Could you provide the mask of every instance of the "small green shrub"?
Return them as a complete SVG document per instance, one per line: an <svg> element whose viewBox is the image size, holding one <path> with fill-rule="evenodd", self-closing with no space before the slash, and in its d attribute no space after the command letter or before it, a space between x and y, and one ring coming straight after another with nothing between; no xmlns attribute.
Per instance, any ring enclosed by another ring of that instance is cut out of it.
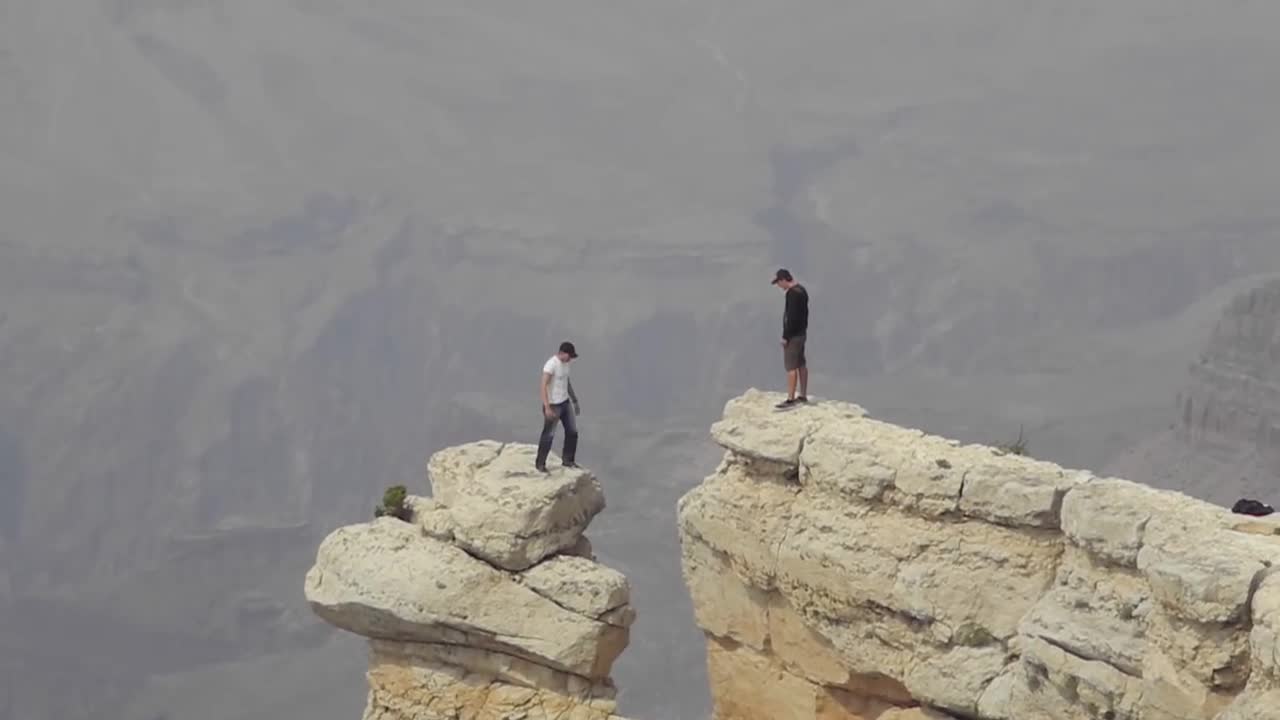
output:
<svg viewBox="0 0 1280 720"><path fill-rule="evenodd" d="M405 504L407 497L407 488L402 485L389 486L385 491L381 504L375 508L375 517L391 516L406 522L410 521L410 510Z"/></svg>

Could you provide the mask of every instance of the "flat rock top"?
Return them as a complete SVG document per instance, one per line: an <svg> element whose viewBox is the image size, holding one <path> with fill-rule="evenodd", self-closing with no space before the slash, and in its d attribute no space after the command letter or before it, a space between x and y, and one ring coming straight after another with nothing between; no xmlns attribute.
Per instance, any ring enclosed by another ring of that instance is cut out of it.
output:
<svg viewBox="0 0 1280 720"><path fill-rule="evenodd" d="M1066 470L1054 464L980 445L969 445L869 418L859 405L825 399L780 411L774 407L785 396L751 389L726 404L723 418L713 425L712 434L717 443L741 457L798 472L801 483L820 492L854 496L867 500L885 499L936 514L955 512L1001 524L1058 528L1060 503L1066 491L1091 477L1086 473Z"/></svg>
<svg viewBox="0 0 1280 720"><path fill-rule="evenodd" d="M806 438L824 425L855 420L865 416L865 410L852 403L813 398L808 403L797 405L785 410L779 410L775 406L787 397L781 393L765 392L753 388L726 403L722 419L714 424L711 431L716 442L726 448L755 459L788 464L796 464Z"/></svg>
<svg viewBox="0 0 1280 720"><path fill-rule="evenodd" d="M575 492L582 486L595 484L594 474L584 468L565 468L549 464L549 472L543 473L535 468L536 447L528 444L510 443L506 444L486 440L443 449L435 453L429 461L428 470L434 498L445 507L453 507L473 498L486 498L513 508L547 505L565 495Z"/></svg>
<svg viewBox="0 0 1280 720"><path fill-rule="evenodd" d="M603 491L592 473L586 469L554 467L545 473L534 468L536 447L528 444L502 444L489 440L443 449L432 456L428 468L434 498L449 518L453 539L458 545L500 567L511 570L523 570L552 555L568 550L578 543L591 520L606 507Z"/></svg>

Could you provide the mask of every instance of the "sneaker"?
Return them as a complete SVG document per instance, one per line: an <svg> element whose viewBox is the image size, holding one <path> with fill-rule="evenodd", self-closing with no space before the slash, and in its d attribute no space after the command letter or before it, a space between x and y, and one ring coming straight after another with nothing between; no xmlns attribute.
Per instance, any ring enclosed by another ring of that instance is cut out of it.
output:
<svg viewBox="0 0 1280 720"><path fill-rule="evenodd" d="M790 398L775 405L775 409L786 409L792 407L797 404L797 400L793 398Z"/></svg>
<svg viewBox="0 0 1280 720"><path fill-rule="evenodd" d="M576 468L580 467L576 462L572 461L562 461L562 467L569 468Z"/></svg>
<svg viewBox="0 0 1280 720"><path fill-rule="evenodd" d="M796 398L796 402L799 403L808 403L809 401L807 397L808 396L801 395Z"/></svg>
<svg viewBox="0 0 1280 720"><path fill-rule="evenodd" d="M549 473L548 468L544 465L535 465L535 469L540 472L545 473Z"/></svg>

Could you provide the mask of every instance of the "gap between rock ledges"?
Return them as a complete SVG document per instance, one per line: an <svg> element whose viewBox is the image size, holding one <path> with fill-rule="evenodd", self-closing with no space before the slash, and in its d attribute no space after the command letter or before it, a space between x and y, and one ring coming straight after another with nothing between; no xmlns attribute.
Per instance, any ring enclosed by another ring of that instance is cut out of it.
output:
<svg viewBox="0 0 1280 720"><path fill-rule="evenodd" d="M561 608L569 612L579 615L583 617L603 624L621 628L627 626L609 622L604 617L626 607L630 601L625 601L617 605L611 607L597 615L593 615L581 611L565 604L553 595L543 592L536 588L525 584L532 591Z"/></svg>
<svg viewBox="0 0 1280 720"><path fill-rule="evenodd" d="M597 615L585 612L566 604L553 593L549 593L517 576L517 581L523 586L559 607L567 611L593 621L616 628L625 629L630 625L609 621L606 617L614 614L630 605L629 598L621 601L606 608ZM556 558L548 558L548 562Z"/></svg>
<svg viewBox="0 0 1280 720"><path fill-rule="evenodd" d="M1280 573L1280 566L1272 565L1268 560L1262 560L1264 567L1257 572L1251 580L1247 594L1244 609L1244 621L1247 628L1252 629L1254 624L1253 607L1256 595L1262 585L1270 576Z"/></svg>
<svg viewBox="0 0 1280 720"><path fill-rule="evenodd" d="M1146 530L1152 519L1152 515L1149 514L1139 522L1136 528L1136 552L1140 554L1146 543Z"/></svg>
<svg viewBox="0 0 1280 720"><path fill-rule="evenodd" d="M474 628L464 629L447 617L434 614L434 624L460 638L460 641L410 639L394 634L364 634L368 639L376 642L409 646L429 646L449 647L482 652L505 657L566 675L578 677L588 682L593 682L588 676L575 672L565 665L548 664L545 659L534 653L522 650L518 641L523 640L539 641L543 638L508 633L488 633L476 632ZM354 583L344 582L345 587L362 587ZM425 608L418 608L425 613Z"/></svg>
<svg viewBox="0 0 1280 720"><path fill-rule="evenodd" d="M389 645L420 646L426 648L436 647L475 651L511 659L516 662L525 663L569 677L576 678L593 687L602 681L598 678L592 678L555 665L549 665L537 658L496 649L495 646L476 643L470 638L483 637L500 643L502 638L527 639L517 635L484 635L450 628L467 638L467 642L425 641L413 641L379 638L371 638L374 642ZM502 674L497 679L504 684L537 689L546 689L518 679L512 675ZM410 653L388 650L384 648L382 652L403 657L422 657ZM438 661L442 664L470 671L466 666L442 661Z"/></svg>
<svg viewBox="0 0 1280 720"><path fill-rule="evenodd" d="M779 570L781 563L781 551L790 536L795 515L796 514L789 509L783 523L783 530L780 538L774 548L773 556L773 566L770 570L769 577L773 588L763 588L767 592L775 592L782 596L784 601L789 602L781 592L781 584L779 580ZM771 604L767 602L763 606L764 620L764 627L767 629L771 628ZM771 632L766 631L766 644L771 642Z"/></svg>
<svg viewBox="0 0 1280 720"><path fill-rule="evenodd" d="M478 471L486 468L500 457L511 443L505 442L500 442L498 447L494 454L489 458L482 461L477 464L474 469Z"/></svg>
<svg viewBox="0 0 1280 720"><path fill-rule="evenodd" d="M526 579L525 575L546 564L562 558L578 557L602 568L608 568L592 559L564 551L557 552L539 561L525 570L515 571L505 568L478 554L466 546L451 542L449 544L496 571L509 576L520 585L564 610L590 620L614 627L624 628L629 625L612 622L604 618L612 613L628 606L630 602L629 597L607 607L596 616L566 604L561 598ZM566 525L552 526L545 532L527 534L511 533L510 536L518 540L526 541L554 535L573 530L584 525L590 513L580 513ZM415 522L420 536L442 542L434 537L423 527ZM585 535L580 535L578 543L585 539ZM521 638L517 634L505 637Z"/></svg>
<svg viewBox="0 0 1280 720"><path fill-rule="evenodd" d="M1106 660L1093 653L1088 653L1065 642L1042 634L1030 634L1026 637L1031 637L1046 643L1081 661L1103 664L1125 675L1138 680L1142 679L1141 673L1135 674Z"/></svg>

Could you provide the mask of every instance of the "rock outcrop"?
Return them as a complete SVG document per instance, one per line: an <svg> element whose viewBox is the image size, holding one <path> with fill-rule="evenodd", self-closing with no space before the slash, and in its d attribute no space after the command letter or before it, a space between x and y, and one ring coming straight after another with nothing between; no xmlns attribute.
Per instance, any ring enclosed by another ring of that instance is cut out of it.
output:
<svg viewBox="0 0 1280 720"><path fill-rule="evenodd" d="M1191 368L1192 384L1179 395L1180 429L1187 438L1201 442L1205 448L1216 448L1228 454L1249 450L1274 453L1280 449L1280 281L1273 281L1233 299L1213 331L1202 356Z"/></svg>
<svg viewBox="0 0 1280 720"><path fill-rule="evenodd" d="M1280 279L1233 298L1216 324L1202 354L1190 367L1187 384L1174 398L1176 419L1171 429L1152 438L1115 460L1107 471L1229 506L1243 496L1280 504L1280 488L1275 481L1280 475Z"/></svg>
<svg viewBox="0 0 1280 720"><path fill-rule="evenodd" d="M1280 520L1242 517L1186 496L926 434L870 419L856 404L822 401L780 413L772 408L779 397L753 390L729 402L711 434L727 451L718 469L678 503L684 574L708 647L708 666L718 719L730 720L917 718L980 718L986 720L1220 720L1280 718L1280 570Z"/></svg>
<svg viewBox="0 0 1280 720"><path fill-rule="evenodd" d="M533 469L533 446L479 442L439 451L428 463L433 497L410 496L411 521L390 517L341 528L324 539L306 579L306 596L315 612L333 625L371 639L370 691L364 720L603 720L616 717L611 665L627 645L634 616L626 577L595 562L583 531L605 504L600 485L588 470L563 468L545 475Z"/></svg>

